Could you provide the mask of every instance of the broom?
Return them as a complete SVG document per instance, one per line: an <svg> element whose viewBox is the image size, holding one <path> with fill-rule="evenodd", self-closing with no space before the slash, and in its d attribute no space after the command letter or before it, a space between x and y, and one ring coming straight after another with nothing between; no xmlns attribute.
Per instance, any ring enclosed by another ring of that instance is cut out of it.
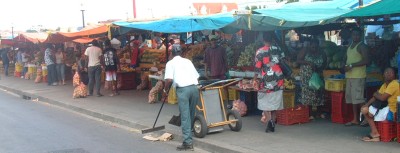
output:
<svg viewBox="0 0 400 153"><path fill-rule="evenodd" d="M158 112L158 114L152 127L153 128L142 129L141 132L143 134L152 132L161 130L165 129L165 125L160 126L156 127L155 126L156 124L162 109L164 105L167 98L163 98L161 107L160 108ZM169 89L168 91L165 93L169 93Z"/></svg>

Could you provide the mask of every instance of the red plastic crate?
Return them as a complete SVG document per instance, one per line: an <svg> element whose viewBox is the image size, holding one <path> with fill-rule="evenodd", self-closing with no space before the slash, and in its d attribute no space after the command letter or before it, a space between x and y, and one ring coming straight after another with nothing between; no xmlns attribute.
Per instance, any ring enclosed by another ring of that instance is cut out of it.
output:
<svg viewBox="0 0 400 153"><path fill-rule="evenodd" d="M332 108L331 103L331 96L330 91L325 91L324 94L324 98L325 102L324 100L324 105L320 108L322 112L329 113L331 113Z"/></svg>
<svg viewBox="0 0 400 153"><path fill-rule="evenodd" d="M302 106L297 106L292 108L288 108L281 110L277 111L277 123L281 125L290 125L300 123L305 123L309 122L309 110L308 106L306 106L300 105Z"/></svg>
<svg viewBox="0 0 400 153"><path fill-rule="evenodd" d="M396 128L396 123L394 122L383 121L379 122L375 122L379 133L380 135L380 141L385 142L390 142L392 139L397 137Z"/></svg>
<svg viewBox="0 0 400 153"><path fill-rule="evenodd" d="M343 92L331 92L331 120L333 123L337 123L342 124L346 123L352 120L353 118L353 112L352 105L350 104L346 104L344 98L345 93Z"/></svg>
<svg viewBox="0 0 400 153"><path fill-rule="evenodd" d="M399 144L400 142L400 123L399 122L395 125L397 125L397 130L398 132L399 131L398 133L397 131L397 141Z"/></svg>

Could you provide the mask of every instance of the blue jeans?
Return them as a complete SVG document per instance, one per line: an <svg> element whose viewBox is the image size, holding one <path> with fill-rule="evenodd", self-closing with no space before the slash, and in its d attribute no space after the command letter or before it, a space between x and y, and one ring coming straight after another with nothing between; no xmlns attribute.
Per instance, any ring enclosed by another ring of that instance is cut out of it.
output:
<svg viewBox="0 0 400 153"><path fill-rule="evenodd" d="M101 94L100 92L101 78L101 74L102 70L100 65L98 66L92 66L88 68L89 84L89 94L92 95L93 95L94 85L96 85L96 90L97 94Z"/></svg>
<svg viewBox="0 0 400 153"><path fill-rule="evenodd" d="M28 71L28 67L23 67L23 72L22 70L21 76L25 77L25 75Z"/></svg>
<svg viewBox="0 0 400 153"><path fill-rule="evenodd" d="M5 76L8 76L8 74L9 62L7 61L3 61L4 72Z"/></svg>
<svg viewBox="0 0 400 153"><path fill-rule="evenodd" d="M52 65L47 65L48 75L48 85L53 85L51 84L56 83L58 82L57 77L56 68L56 64L50 64Z"/></svg>
<svg viewBox="0 0 400 153"><path fill-rule="evenodd" d="M193 139L192 138L192 134L191 130L194 119L195 111L195 107L199 102L199 92L198 88L194 85L190 86L184 87L177 87L176 91L177 93L179 109L181 116L181 125L183 137L183 143L188 144L192 144Z"/></svg>
<svg viewBox="0 0 400 153"><path fill-rule="evenodd" d="M60 81L65 80L65 64L56 64L56 68L58 81Z"/></svg>

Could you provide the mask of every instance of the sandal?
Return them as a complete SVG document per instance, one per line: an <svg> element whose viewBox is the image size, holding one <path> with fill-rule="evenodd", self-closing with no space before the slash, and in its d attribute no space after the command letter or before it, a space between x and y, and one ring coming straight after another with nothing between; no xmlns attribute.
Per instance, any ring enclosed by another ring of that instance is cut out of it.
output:
<svg viewBox="0 0 400 153"><path fill-rule="evenodd" d="M376 136L374 137L369 134L362 138L363 141L368 142L379 142L380 140L380 136Z"/></svg>
<svg viewBox="0 0 400 153"><path fill-rule="evenodd" d="M363 121L361 124L360 122L360 126L364 127L368 127L369 126L368 122Z"/></svg>
<svg viewBox="0 0 400 153"><path fill-rule="evenodd" d="M358 123L348 122L347 123L343 125L348 126L353 126L360 125Z"/></svg>

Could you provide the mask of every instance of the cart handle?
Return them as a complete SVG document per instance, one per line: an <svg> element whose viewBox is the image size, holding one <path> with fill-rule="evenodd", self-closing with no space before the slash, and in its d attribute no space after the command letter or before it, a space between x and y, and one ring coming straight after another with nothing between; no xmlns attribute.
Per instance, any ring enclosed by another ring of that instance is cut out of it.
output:
<svg viewBox="0 0 400 153"><path fill-rule="evenodd" d="M222 88L233 84L239 81L243 80L243 78L237 78L233 79L230 79L218 81L205 86L200 88L202 90L210 87L216 84L228 82L230 82L226 84L222 86L221 86L217 88Z"/></svg>

